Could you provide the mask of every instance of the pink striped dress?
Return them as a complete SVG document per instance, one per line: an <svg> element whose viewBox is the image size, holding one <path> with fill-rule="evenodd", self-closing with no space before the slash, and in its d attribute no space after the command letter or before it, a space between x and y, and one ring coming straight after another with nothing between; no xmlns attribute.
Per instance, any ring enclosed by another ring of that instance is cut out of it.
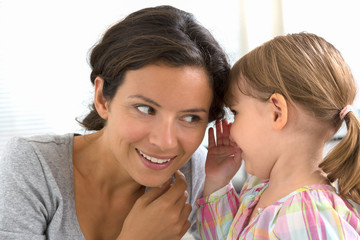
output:
<svg viewBox="0 0 360 240"><path fill-rule="evenodd" d="M227 239L225 240L244 239L297 239L301 240L312 239L343 239L347 240L360 239L360 222L359 215L354 207L338 195L334 187L327 185L313 185L300 188L269 206L263 209L258 209L256 215L249 221L252 210L257 203L262 193L268 185L268 181L262 181L254 176L250 176L238 197L231 183L227 186L221 189L207 197L202 198L197 201L199 208L197 212L197 224L202 239L210 240Z"/></svg>

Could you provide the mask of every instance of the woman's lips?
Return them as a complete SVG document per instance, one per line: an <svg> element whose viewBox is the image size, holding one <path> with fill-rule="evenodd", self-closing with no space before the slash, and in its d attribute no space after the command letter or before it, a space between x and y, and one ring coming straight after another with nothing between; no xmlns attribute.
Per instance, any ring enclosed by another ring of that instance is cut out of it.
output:
<svg viewBox="0 0 360 240"><path fill-rule="evenodd" d="M172 162L172 160L176 158L176 156L172 157L156 157L148 155L142 152L141 150L137 149L136 150L142 161L148 168L155 170L161 170L167 168Z"/></svg>

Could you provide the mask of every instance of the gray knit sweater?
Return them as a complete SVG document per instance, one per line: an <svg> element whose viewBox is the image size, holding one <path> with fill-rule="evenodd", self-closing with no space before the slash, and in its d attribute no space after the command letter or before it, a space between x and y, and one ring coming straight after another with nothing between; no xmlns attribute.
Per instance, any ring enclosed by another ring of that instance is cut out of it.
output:
<svg viewBox="0 0 360 240"><path fill-rule="evenodd" d="M16 240L35 239L63 240L72 239L85 239L80 229L76 214L74 195L73 169L72 160L73 134L60 135L39 136L28 138L14 138L10 140L0 158L0 239L12 239ZM206 151L205 147L200 147L194 154L190 160L181 170L185 174L188 184L189 201L193 208L190 218L192 225L190 231L196 235L196 199L201 193L203 188Z"/></svg>

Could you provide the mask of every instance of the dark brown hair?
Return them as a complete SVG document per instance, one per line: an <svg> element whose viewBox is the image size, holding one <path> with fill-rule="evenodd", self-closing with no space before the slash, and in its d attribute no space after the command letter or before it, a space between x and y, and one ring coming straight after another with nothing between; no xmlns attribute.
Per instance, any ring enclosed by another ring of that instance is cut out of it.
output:
<svg viewBox="0 0 360 240"><path fill-rule="evenodd" d="M146 8L133 13L129 15L124 19L107 30L101 40L92 50L90 57L90 64L92 69L91 76L91 80L92 84L98 75L104 79L103 94L109 102L114 96L118 88L122 83L126 70L135 70L152 63L159 62L175 67L180 66L198 66L204 69L208 74L213 92L213 100L210 109L208 122L223 118L225 114L224 109L224 96L229 84L228 76L230 71L230 68L227 57L223 50L208 30L199 24L191 14L170 6L157 6L159 7ZM80 123L88 130L100 130L105 126L106 122L98 114L92 103L91 111Z"/></svg>

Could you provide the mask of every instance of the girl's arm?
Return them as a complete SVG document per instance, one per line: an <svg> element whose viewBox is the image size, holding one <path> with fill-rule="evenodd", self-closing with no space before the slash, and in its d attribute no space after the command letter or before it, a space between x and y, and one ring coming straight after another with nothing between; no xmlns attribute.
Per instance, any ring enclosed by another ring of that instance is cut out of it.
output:
<svg viewBox="0 0 360 240"><path fill-rule="evenodd" d="M211 127L208 134L209 138L208 153L206 161L205 170L206 175L203 195L204 197L198 200L199 209L197 211L197 225L202 239L225 239L228 233L233 220L239 207L239 201L236 192L231 183L231 180L239 169L242 161L241 156L241 151L237 146L230 138L230 129L231 125L225 120L216 122L216 141L215 143L214 131Z"/></svg>
<svg viewBox="0 0 360 240"><path fill-rule="evenodd" d="M209 196L202 198L197 201L199 207L197 211L197 226L202 240L222 239L226 239L229 232L230 227L237 212L239 207L239 200L235 190L230 182L228 185L212 194Z"/></svg>

